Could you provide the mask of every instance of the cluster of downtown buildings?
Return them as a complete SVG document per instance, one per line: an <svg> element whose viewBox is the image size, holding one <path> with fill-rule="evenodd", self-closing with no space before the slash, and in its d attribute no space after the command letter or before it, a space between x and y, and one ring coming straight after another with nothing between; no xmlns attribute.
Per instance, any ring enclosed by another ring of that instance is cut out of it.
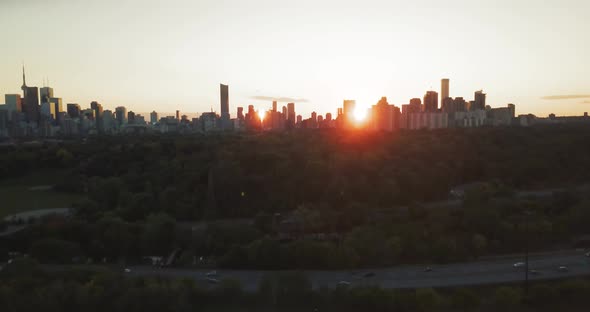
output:
<svg viewBox="0 0 590 312"><path fill-rule="evenodd" d="M382 98L366 112L366 120L360 121L355 119L356 104L355 100L343 100L343 108L338 108L336 117L328 112L323 116L313 112L307 120L295 113L295 103L289 103L279 110L276 100L272 102L272 108L265 112L256 111L253 105L249 105L245 113L243 107L237 107L237 118L231 118L229 110L229 86L220 84L220 102L221 114L210 112L203 113L199 118L190 119L185 115L181 116L178 110L174 116L159 118L157 112L150 113L149 120L139 114L129 111L123 106L116 107L114 112L110 110L103 110L103 106L97 102L91 102L89 108L82 108L77 104L67 104L64 111L62 99L54 96L53 88L47 87L40 88L27 86L23 67L23 97L19 94L5 94L5 105L0 105L0 137L72 137L99 134L141 133L146 132L177 133L185 133L219 131L251 131L328 128L349 129L368 129L380 131L395 131L399 129L420 129L465 128L487 126L531 125L537 118L533 115L525 115L515 116L515 105L509 103L506 107L492 108L486 104L486 94L481 91L475 91L473 100L468 101L461 97L449 97L449 79L442 79L440 98L436 91L427 91L423 99L415 98L400 107L388 103L386 97ZM589 119L585 113L583 120Z"/></svg>

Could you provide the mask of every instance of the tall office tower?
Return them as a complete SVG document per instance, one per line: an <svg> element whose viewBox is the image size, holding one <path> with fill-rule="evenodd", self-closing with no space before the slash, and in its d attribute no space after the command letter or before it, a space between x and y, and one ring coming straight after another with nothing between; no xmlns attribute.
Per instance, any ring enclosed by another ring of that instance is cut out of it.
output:
<svg viewBox="0 0 590 312"><path fill-rule="evenodd" d="M473 104L470 110L485 110L486 102L486 94L481 90L477 91L476 91L474 95L474 106Z"/></svg>
<svg viewBox="0 0 590 312"><path fill-rule="evenodd" d="M442 103L444 99L448 98L449 96L449 79L447 78L445 78L441 80L441 95L440 102Z"/></svg>
<svg viewBox="0 0 590 312"><path fill-rule="evenodd" d="M128 124L134 124L135 122L135 113L133 111L129 111L127 114L127 118Z"/></svg>
<svg viewBox="0 0 590 312"><path fill-rule="evenodd" d="M277 101L273 101L272 106L272 110L273 112L277 112Z"/></svg>
<svg viewBox="0 0 590 312"><path fill-rule="evenodd" d="M115 127L116 121L115 121L113 112L110 110L104 110L102 114L101 123L102 123L101 127L103 131L108 132L110 133Z"/></svg>
<svg viewBox="0 0 590 312"><path fill-rule="evenodd" d="M325 118L326 121L331 121L332 119L332 114L330 113L326 113Z"/></svg>
<svg viewBox="0 0 590 312"><path fill-rule="evenodd" d="M5 97L5 102L8 113L8 118L11 119L11 115L22 112L22 99L20 95L21 94L6 94Z"/></svg>
<svg viewBox="0 0 590 312"><path fill-rule="evenodd" d="M456 97L453 101L453 110L456 112L461 111L466 111L468 106L466 101L465 101L463 97Z"/></svg>
<svg viewBox="0 0 590 312"><path fill-rule="evenodd" d="M287 106L287 120L291 123L289 124L294 125L296 120L295 109L295 104L293 103L288 103Z"/></svg>
<svg viewBox="0 0 590 312"><path fill-rule="evenodd" d="M238 120L244 120L243 107L237 107L237 116Z"/></svg>
<svg viewBox="0 0 590 312"><path fill-rule="evenodd" d="M356 101L354 100L344 100L343 103L343 108L342 110L343 118L342 122L345 127L348 128L352 127L354 122L354 114L356 107Z"/></svg>
<svg viewBox="0 0 590 312"><path fill-rule="evenodd" d="M287 114L288 116L287 109L284 105L282 108L282 117L285 121L287 118Z"/></svg>
<svg viewBox="0 0 590 312"><path fill-rule="evenodd" d="M91 108L94 112L95 119L95 123L97 130L101 131L104 129L102 128L103 124L102 121L103 109L102 105L96 101L92 101L90 107L91 105Z"/></svg>
<svg viewBox="0 0 590 312"><path fill-rule="evenodd" d="M49 99L49 103L51 108L52 116L57 122L61 121L59 117L61 115L58 113L63 112L62 98L56 98L52 97L50 98Z"/></svg>
<svg viewBox="0 0 590 312"><path fill-rule="evenodd" d="M96 101L92 101L90 104L91 109L94 110L95 114L95 117L99 118L102 116L103 112L103 108L101 104Z"/></svg>
<svg viewBox="0 0 590 312"><path fill-rule="evenodd" d="M87 120L94 121L95 119L95 111L91 109L85 109L81 111L81 115L87 119Z"/></svg>
<svg viewBox="0 0 590 312"><path fill-rule="evenodd" d="M371 120L372 126L374 130L385 131L393 131L393 124L394 106L389 104L386 97L382 97L377 104L372 106L371 111Z"/></svg>
<svg viewBox="0 0 590 312"><path fill-rule="evenodd" d="M175 116L176 120L180 120L180 111L178 110L176 110L176 112Z"/></svg>
<svg viewBox="0 0 590 312"><path fill-rule="evenodd" d="M356 102L355 100L344 100L343 103L343 114L346 115L352 116L353 115L355 110Z"/></svg>
<svg viewBox="0 0 590 312"><path fill-rule="evenodd" d="M157 123L158 121L158 113L156 111L152 111L150 114L150 122L152 125Z"/></svg>
<svg viewBox="0 0 590 312"><path fill-rule="evenodd" d="M67 105L67 114L68 114L70 118L75 119L73 118L78 118L80 117L80 113L81 109L79 104L75 103L70 103L68 104Z"/></svg>
<svg viewBox="0 0 590 312"><path fill-rule="evenodd" d="M301 124L302 120L302 116L301 115L297 115L296 118L296 122L297 124Z"/></svg>
<svg viewBox="0 0 590 312"><path fill-rule="evenodd" d="M408 106L408 113L418 113L422 111L422 102L420 98L412 98Z"/></svg>
<svg viewBox="0 0 590 312"><path fill-rule="evenodd" d="M456 111L453 103L454 103L453 99L450 97L445 97L447 98L443 98L441 102L441 110L444 112L454 112Z"/></svg>
<svg viewBox="0 0 590 312"><path fill-rule="evenodd" d="M220 116L221 120L221 128L225 130L225 129L229 129L231 125L230 123L229 102L228 85L220 84L220 98L221 114Z"/></svg>
<svg viewBox="0 0 590 312"><path fill-rule="evenodd" d="M125 107L124 106L120 106L115 108L115 117L117 121L118 125L122 125L126 123L127 123L127 111Z"/></svg>
<svg viewBox="0 0 590 312"><path fill-rule="evenodd" d="M514 118L515 116L515 105L513 104L508 104L507 106L510 110L511 118Z"/></svg>
<svg viewBox="0 0 590 312"><path fill-rule="evenodd" d="M40 116L45 119L51 118L53 117L55 112L53 110L53 115L52 113L52 109L50 103L46 102L45 103L41 103L40 108Z"/></svg>
<svg viewBox="0 0 590 312"><path fill-rule="evenodd" d="M317 120L317 114L315 111L311 113L311 117L312 121L316 122Z"/></svg>
<svg viewBox="0 0 590 312"><path fill-rule="evenodd" d="M40 93L40 99L41 103L49 103L50 98L53 98L54 96L53 89L49 87L43 87L39 89Z"/></svg>
<svg viewBox="0 0 590 312"><path fill-rule="evenodd" d="M424 97L424 111L427 112L436 112L438 109L438 93L434 91L427 91L427 92Z"/></svg>

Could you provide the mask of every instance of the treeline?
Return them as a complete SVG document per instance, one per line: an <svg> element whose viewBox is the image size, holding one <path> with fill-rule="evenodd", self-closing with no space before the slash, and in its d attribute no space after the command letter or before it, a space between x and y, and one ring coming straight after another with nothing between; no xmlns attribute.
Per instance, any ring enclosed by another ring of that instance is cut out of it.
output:
<svg viewBox="0 0 590 312"><path fill-rule="evenodd" d="M338 207L348 203L359 203L370 208L385 208L446 198L450 189L455 186L476 181L498 181L514 189L576 184L590 180L590 164L587 160L590 155L590 127L555 127L546 128L491 128L389 133L321 131L251 134L224 134L200 136L126 136L90 138L87 142L68 142L38 147L24 146L5 148L0 154L0 177L6 178L55 167L64 173L56 183L59 190L85 193L101 212L109 211L129 221L142 219L151 213L162 212L181 220L252 217L261 212L272 213L290 211L303 204L319 204Z"/></svg>
<svg viewBox="0 0 590 312"><path fill-rule="evenodd" d="M472 260L484 255L522 252L527 242L531 250L579 247L572 244L572 239L590 234L590 194L571 192L556 192L549 196L536 199L520 199L512 195L494 197L483 191L469 192L461 207L454 209L428 209L422 206L411 206L405 214L394 209L372 220L361 216L346 229L321 239L308 233L330 232L339 222L335 212L325 207L309 206L297 209L293 214L302 219L306 227L290 240L280 240L280 234L270 225L268 216L260 215L252 222L233 222L181 223L164 214L151 214L142 221L127 221L117 216L106 214L99 217L50 217L10 236L0 238L0 257L6 257L8 251L27 253L44 263L99 262L105 260L109 263L123 261L132 264L142 263L143 256L167 256L174 250L180 250L174 265L190 267L198 265L245 269L341 269L374 266L387 266L411 263L441 263Z"/></svg>
<svg viewBox="0 0 590 312"><path fill-rule="evenodd" d="M25 258L16 260L0 272L0 305L3 311L11 312L40 311L123 311L127 312L168 311L297 311L305 310L322 311L491 311L499 310L520 311L553 311L557 310L582 311L587 305L587 297L590 293L590 283L586 280L568 280L560 282L537 283L533 284L526 298L520 286L503 286L475 288L396 290L366 287L339 286L335 288L314 289L306 276L296 272L268 275L261 280L256 291L247 293L236 280L223 280L215 286L191 279L166 279L155 277L127 277L111 271L74 270L49 272L42 269L33 261Z"/></svg>
<svg viewBox="0 0 590 312"><path fill-rule="evenodd" d="M203 257L208 264L222 267L275 269L292 268L346 268L395 265L404 263L464 261L488 254L521 252L527 238L534 237L530 242L531 249L547 249L556 245L570 247L573 238L590 233L590 198L588 192L562 191L540 197L522 198L514 190L526 188L578 186L590 181L590 127L556 127L547 128L487 128L467 130L421 131L394 133L377 133L321 131L251 134L225 134L201 136L162 136L96 137L84 142L73 142L37 147L23 145L6 149L0 153L0 177L4 178L47 169L55 169L57 190L86 194L86 199L76 204L72 218L50 218L8 237L0 237L0 257L5 257L8 251L29 253L43 262L60 263L83 259L140 262L143 256L165 256L180 249L177 265L190 266ZM460 206L452 209L429 206L426 201L447 198L452 186L475 181L487 182L488 187L469 190ZM225 223L214 220L245 218L248 222ZM294 228L283 228L281 221L295 219Z"/></svg>

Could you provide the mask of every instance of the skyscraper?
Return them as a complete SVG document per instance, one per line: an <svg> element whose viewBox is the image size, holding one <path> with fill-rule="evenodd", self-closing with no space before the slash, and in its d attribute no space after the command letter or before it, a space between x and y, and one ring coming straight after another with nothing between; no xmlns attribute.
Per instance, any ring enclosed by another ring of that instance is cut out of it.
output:
<svg viewBox="0 0 590 312"><path fill-rule="evenodd" d="M56 98L53 97L49 98L49 103L51 107L52 116L56 122L60 122L60 112L63 112L62 99L60 98Z"/></svg>
<svg viewBox="0 0 590 312"><path fill-rule="evenodd" d="M92 101L90 107L91 105L91 109L94 110L95 114L95 117L99 118L103 113L103 108L101 104L96 101Z"/></svg>
<svg viewBox="0 0 590 312"><path fill-rule="evenodd" d="M223 130L231 128L230 127L230 123L229 102L229 96L228 91L229 87L228 85L220 84L220 92L221 120L221 127Z"/></svg>
<svg viewBox="0 0 590 312"><path fill-rule="evenodd" d="M18 94L6 94L5 97L5 103L7 108L8 114L8 118L11 119L11 115L16 112L17 113L23 112L22 111L22 99L20 95Z"/></svg>
<svg viewBox="0 0 590 312"><path fill-rule="evenodd" d="M272 110L273 112L277 112L277 101L273 101L272 106Z"/></svg>
<svg viewBox="0 0 590 312"><path fill-rule="evenodd" d="M102 122L103 108L101 104L96 101L92 101L91 104L91 108L94 112L95 120L95 124L98 131L102 131L103 130L102 128L103 124Z"/></svg>
<svg viewBox="0 0 590 312"><path fill-rule="evenodd" d="M343 103L343 114L346 115L352 116L354 113L356 102L355 100L344 100Z"/></svg>
<svg viewBox="0 0 590 312"><path fill-rule="evenodd" d="M244 120L243 107L237 107L237 118L240 120Z"/></svg>
<svg viewBox="0 0 590 312"><path fill-rule="evenodd" d="M422 102L420 98L412 98L409 103L408 108L408 113L418 113L422 111Z"/></svg>
<svg viewBox="0 0 590 312"><path fill-rule="evenodd" d="M293 103L288 103L287 106L287 120L288 120L290 125L294 125L296 121L295 108L295 104Z"/></svg>
<svg viewBox="0 0 590 312"><path fill-rule="evenodd" d="M180 118L180 112L181 111L177 110L176 111L175 117L177 121L178 120L179 122Z"/></svg>
<svg viewBox="0 0 590 312"><path fill-rule="evenodd" d="M150 122L152 125L157 123L158 121L158 113L156 111L152 111L150 114Z"/></svg>
<svg viewBox="0 0 590 312"><path fill-rule="evenodd" d="M68 114L70 118L79 118L80 116L80 112L81 110L80 105L79 105L75 103L71 103L67 104L67 114Z"/></svg>
<svg viewBox="0 0 590 312"><path fill-rule="evenodd" d="M471 110L485 110L486 102L486 94L481 90L477 91L476 91L474 95L474 102L470 109Z"/></svg>
<svg viewBox="0 0 590 312"><path fill-rule="evenodd" d="M433 91L427 91L427 92L424 97L424 111L427 112L436 112L438 109L438 96L437 92Z"/></svg>
<svg viewBox="0 0 590 312"><path fill-rule="evenodd" d="M120 126L127 123L127 112L125 107L124 106L120 106L115 108L115 118Z"/></svg>
<svg viewBox="0 0 590 312"><path fill-rule="evenodd" d="M50 98L52 98L54 97L54 93L52 88L48 87L43 87L39 89L40 93L40 99L41 103L49 103Z"/></svg>
<svg viewBox="0 0 590 312"><path fill-rule="evenodd" d="M449 79L446 78L441 80L441 95L440 102L443 103L444 99L448 98L449 96Z"/></svg>
<svg viewBox="0 0 590 312"><path fill-rule="evenodd" d="M127 118L128 124L134 124L135 122L135 116L136 116L134 112L133 111L129 111L127 114Z"/></svg>
<svg viewBox="0 0 590 312"><path fill-rule="evenodd" d="M385 131L391 131L395 128L393 126L394 106L389 104L386 97L382 97L377 104L372 106L371 113L371 120L372 126L374 130Z"/></svg>

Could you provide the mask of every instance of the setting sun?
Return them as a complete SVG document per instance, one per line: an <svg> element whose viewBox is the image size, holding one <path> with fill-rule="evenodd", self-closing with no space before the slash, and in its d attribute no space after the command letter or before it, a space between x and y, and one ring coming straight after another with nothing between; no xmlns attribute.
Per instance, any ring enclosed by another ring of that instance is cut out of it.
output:
<svg viewBox="0 0 590 312"><path fill-rule="evenodd" d="M353 114L354 114L355 121L360 122L364 121L366 118L367 113L366 109L365 109L361 107L356 107Z"/></svg>

